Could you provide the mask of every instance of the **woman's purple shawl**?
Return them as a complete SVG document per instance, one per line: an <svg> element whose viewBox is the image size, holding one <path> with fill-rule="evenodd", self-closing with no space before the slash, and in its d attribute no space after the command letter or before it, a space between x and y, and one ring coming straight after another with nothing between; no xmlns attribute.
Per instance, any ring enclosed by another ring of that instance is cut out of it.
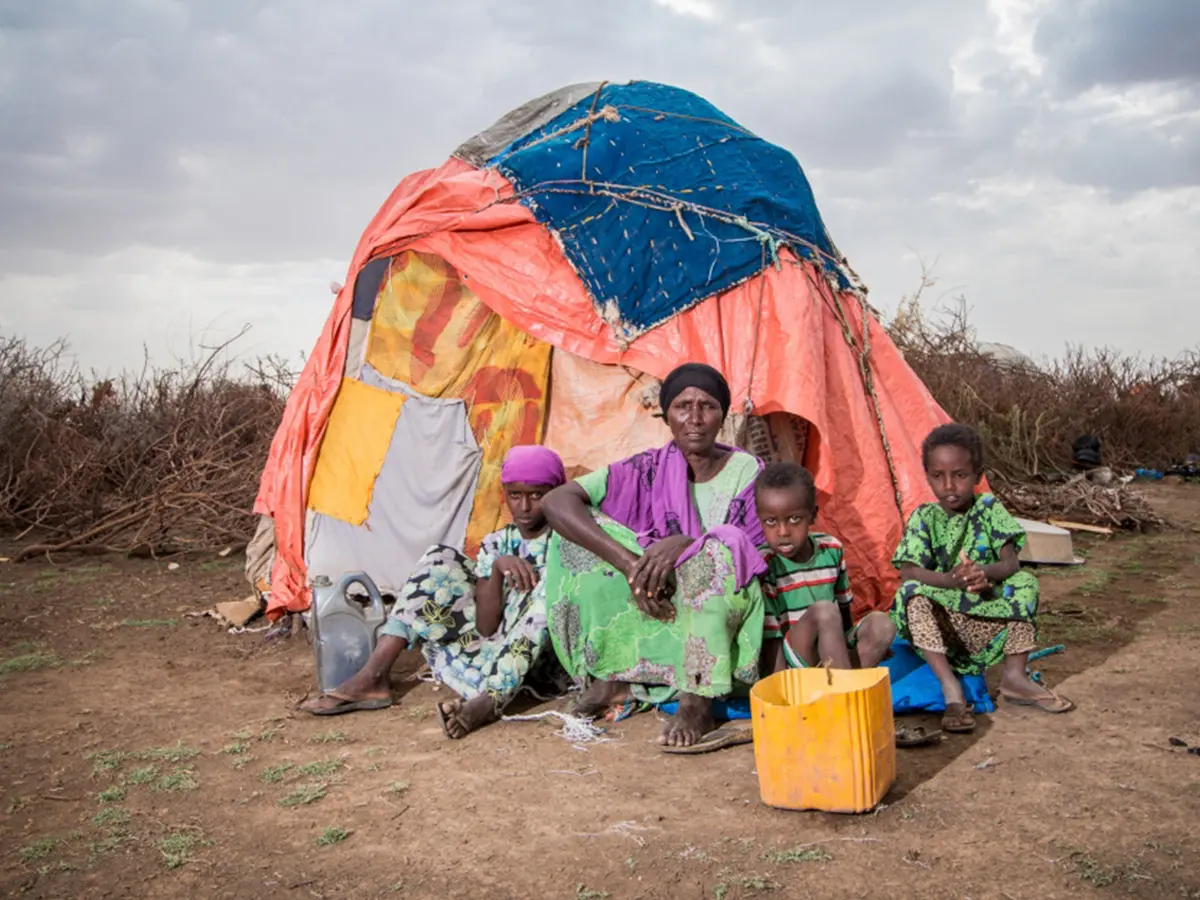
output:
<svg viewBox="0 0 1200 900"><path fill-rule="evenodd" d="M601 512L635 532L639 543L643 548L668 537L684 535L698 539L680 558L677 565L694 556L706 539L718 540L730 550L735 566L738 590L767 570L758 548L765 540L756 510L753 483L732 499L724 524L704 533L693 501L689 483L689 467L683 454L673 441L662 447L645 451L609 466L606 495L600 506ZM717 445L722 449L734 452L735 448Z"/></svg>

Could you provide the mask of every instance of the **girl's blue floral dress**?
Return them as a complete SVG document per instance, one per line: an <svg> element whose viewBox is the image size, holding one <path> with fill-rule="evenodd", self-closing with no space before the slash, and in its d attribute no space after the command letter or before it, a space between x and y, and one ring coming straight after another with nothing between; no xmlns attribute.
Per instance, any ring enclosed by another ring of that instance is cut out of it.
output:
<svg viewBox="0 0 1200 900"><path fill-rule="evenodd" d="M485 537L475 563L452 547L437 545L427 551L402 590L382 632L408 641L411 648L420 648L435 678L467 700L487 693L498 715L526 681L560 684L557 661L548 641L544 571L550 531L526 541L515 526L511 524ZM517 556L530 564L538 578L535 588L526 594L505 586L503 618L495 634L482 638L476 630L475 581L491 577L496 560L504 556Z"/></svg>

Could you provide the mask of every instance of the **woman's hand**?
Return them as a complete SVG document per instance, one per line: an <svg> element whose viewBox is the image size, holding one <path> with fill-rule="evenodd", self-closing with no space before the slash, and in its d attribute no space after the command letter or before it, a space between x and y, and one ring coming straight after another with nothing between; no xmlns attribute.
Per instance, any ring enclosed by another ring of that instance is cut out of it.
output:
<svg viewBox="0 0 1200 900"><path fill-rule="evenodd" d="M521 593L526 593L533 590L538 580L537 574L529 563L523 559L515 556L502 556L493 563L493 575L499 574L508 584Z"/></svg>
<svg viewBox="0 0 1200 900"><path fill-rule="evenodd" d="M652 544L633 564L626 573L631 589L634 603L647 615L665 622L673 621L675 614L673 599L674 587L674 567L679 558L695 540L681 535L665 539Z"/></svg>

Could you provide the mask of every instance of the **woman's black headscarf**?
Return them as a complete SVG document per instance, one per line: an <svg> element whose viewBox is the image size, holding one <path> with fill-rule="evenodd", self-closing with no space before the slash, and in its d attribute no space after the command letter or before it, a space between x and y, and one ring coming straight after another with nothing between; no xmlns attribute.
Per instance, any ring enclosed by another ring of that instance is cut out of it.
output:
<svg viewBox="0 0 1200 900"><path fill-rule="evenodd" d="M668 409L675 398L688 387L696 387L713 397L720 405L723 417L727 416L731 403L731 393L728 383L721 373L711 366L699 363L686 363L673 370L663 381L660 388L660 403L662 414L665 418Z"/></svg>

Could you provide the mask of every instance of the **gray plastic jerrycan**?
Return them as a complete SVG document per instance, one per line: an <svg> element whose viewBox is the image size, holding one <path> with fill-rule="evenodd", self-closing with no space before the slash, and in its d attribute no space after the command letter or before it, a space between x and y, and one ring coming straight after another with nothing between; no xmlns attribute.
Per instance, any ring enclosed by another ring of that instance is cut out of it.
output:
<svg viewBox="0 0 1200 900"><path fill-rule="evenodd" d="M312 622L319 689L323 692L334 689L354 675L361 669L375 648L379 631L386 619L383 600L374 582L364 573L347 573L335 584L326 576L316 576L312 582ZM347 592L353 584L366 590L369 605L350 597Z"/></svg>

